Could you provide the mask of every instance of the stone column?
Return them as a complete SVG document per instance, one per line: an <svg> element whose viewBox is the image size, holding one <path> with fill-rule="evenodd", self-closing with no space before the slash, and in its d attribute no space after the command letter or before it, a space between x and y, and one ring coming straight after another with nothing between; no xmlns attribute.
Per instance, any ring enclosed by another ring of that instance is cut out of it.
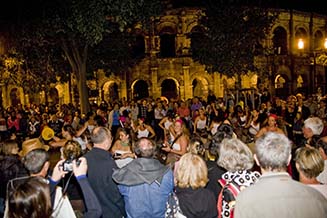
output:
<svg viewBox="0 0 327 218"><path fill-rule="evenodd" d="M190 67L189 65L185 65L181 68L183 69L184 85L184 96L181 96L181 98L184 98L186 100L190 98L192 98L192 81L190 81Z"/></svg>
<svg viewBox="0 0 327 218"><path fill-rule="evenodd" d="M152 95L152 96L155 100L156 98L161 96L161 93L159 93L158 82L158 67L156 66L152 66L151 69L151 79L152 85L151 83L152 91L151 89ZM149 91L149 95L151 96L151 94Z"/></svg>

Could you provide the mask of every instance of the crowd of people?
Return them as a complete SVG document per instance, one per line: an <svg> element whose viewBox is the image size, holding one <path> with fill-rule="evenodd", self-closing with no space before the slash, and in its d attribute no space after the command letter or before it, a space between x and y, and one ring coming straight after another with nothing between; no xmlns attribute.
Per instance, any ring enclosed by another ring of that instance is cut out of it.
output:
<svg viewBox="0 0 327 218"><path fill-rule="evenodd" d="M1 112L0 119L0 211L6 217L183 217L272 217L277 215L281 217L327 217L327 98L315 96L291 95L285 100L271 96L266 93L255 95L251 102L241 97L238 103L231 97L225 99L215 97L211 91L207 99L195 97L186 101L176 100L168 101L160 99L142 99L138 101L103 102L99 105L93 104L89 113L83 115L74 105L67 105L48 107L37 105L11 107ZM54 167L50 167L49 157L50 151L60 153L60 159Z"/></svg>

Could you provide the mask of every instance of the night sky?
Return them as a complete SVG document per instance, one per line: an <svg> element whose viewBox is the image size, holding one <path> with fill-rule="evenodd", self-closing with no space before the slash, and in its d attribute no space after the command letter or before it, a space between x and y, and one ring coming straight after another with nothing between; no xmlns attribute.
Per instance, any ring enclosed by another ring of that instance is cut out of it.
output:
<svg viewBox="0 0 327 218"><path fill-rule="evenodd" d="M0 21L10 21L17 19L17 17L23 18L38 17L42 12L42 8L51 1L53 8L53 4L57 4L59 2L63 3L69 0L11 0L6 2L6 4L0 7ZM321 0L207 0L218 2L221 4L225 4L227 2L234 2L243 4L254 5L260 5L266 7L292 9L310 12L315 12L327 15L327 7L324 7L325 1ZM204 4L208 1L206 0L163 0L163 2L170 2L174 8L186 6L200 6Z"/></svg>

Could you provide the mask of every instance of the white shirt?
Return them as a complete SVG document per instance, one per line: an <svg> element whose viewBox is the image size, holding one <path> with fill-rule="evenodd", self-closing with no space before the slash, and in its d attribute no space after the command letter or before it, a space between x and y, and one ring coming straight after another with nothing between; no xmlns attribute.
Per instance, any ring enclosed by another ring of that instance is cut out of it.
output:
<svg viewBox="0 0 327 218"><path fill-rule="evenodd" d="M321 172L319 176L317 178L318 181L322 183L327 185L327 160L325 160L324 163L325 166L323 172Z"/></svg>

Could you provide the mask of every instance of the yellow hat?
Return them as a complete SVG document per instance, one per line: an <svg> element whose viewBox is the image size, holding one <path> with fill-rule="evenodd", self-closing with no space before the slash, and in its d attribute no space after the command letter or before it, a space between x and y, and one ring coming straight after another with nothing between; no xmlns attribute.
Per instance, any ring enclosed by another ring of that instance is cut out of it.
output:
<svg viewBox="0 0 327 218"><path fill-rule="evenodd" d="M49 150L49 146L48 145L44 145L39 139L40 138L32 138L34 139L29 139L23 142L22 145L22 149L19 153L19 156L23 157L27 155L30 152L37 149L43 149L47 151Z"/></svg>
<svg viewBox="0 0 327 218"><path fill-rule="evenodd" d="M52 139L53 138L55 133L54 134L54 130L49 127L46 126L46 128L45 126L41 133L41 135L43 139L43 140L47 141Z"/></svg>

